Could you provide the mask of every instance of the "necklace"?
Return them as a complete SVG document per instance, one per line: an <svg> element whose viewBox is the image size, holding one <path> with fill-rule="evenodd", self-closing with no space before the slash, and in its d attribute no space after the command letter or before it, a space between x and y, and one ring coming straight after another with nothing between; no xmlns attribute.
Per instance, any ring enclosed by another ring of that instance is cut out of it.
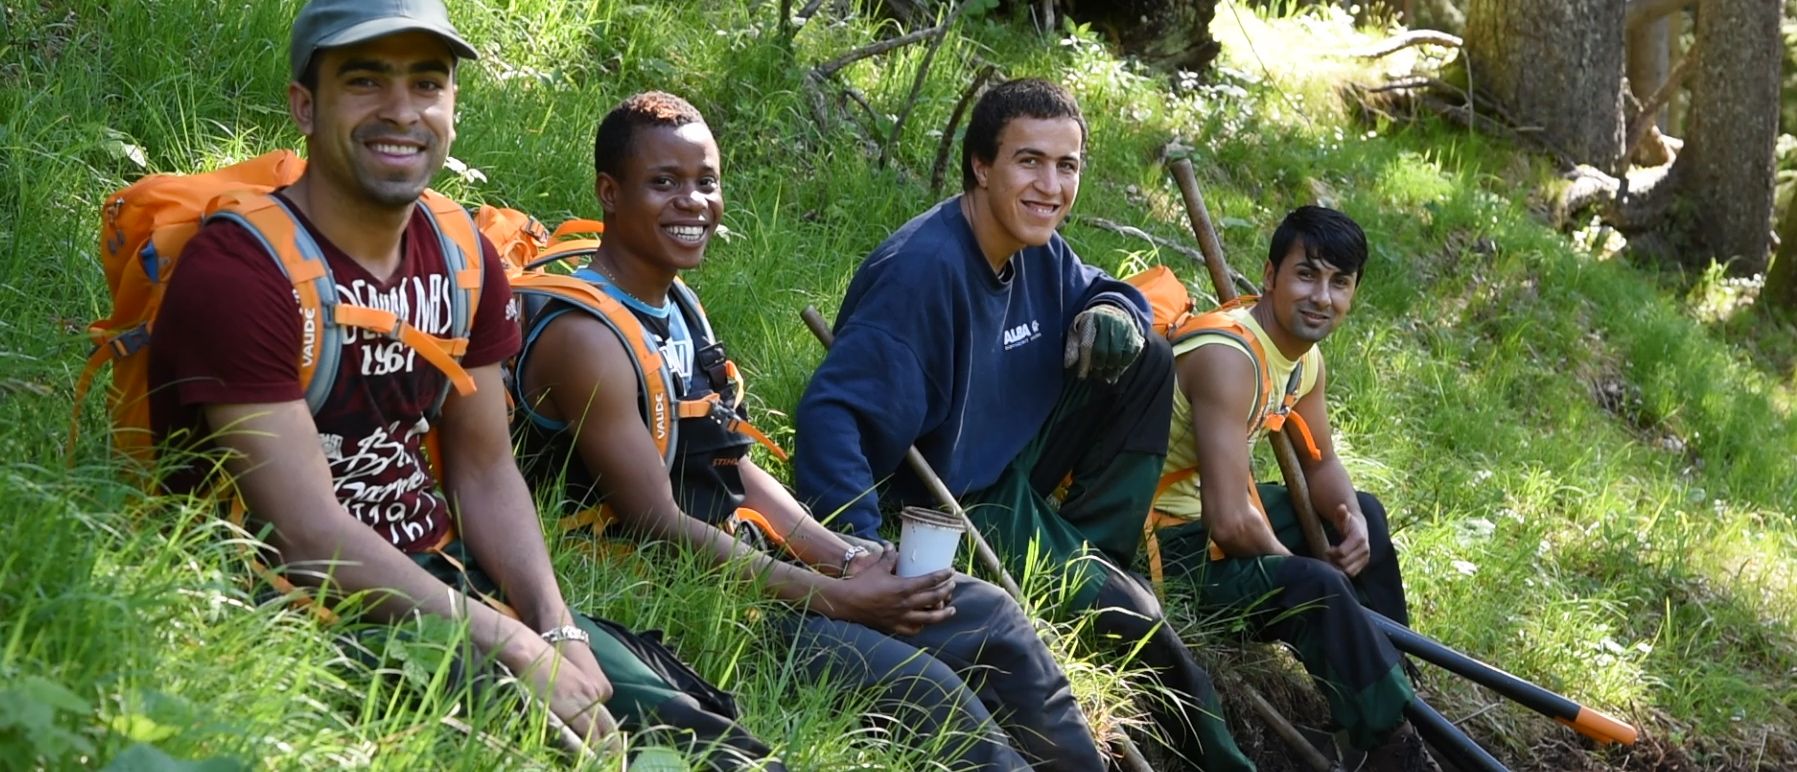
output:
<svg viewBox="0 0 1797 772"><path fill-rule="evenodd" d="M651 303L643 299L623 286L612 268L595 257L590 264L598 270L603 276L609 280L611 285L626 296L647 308L659 308L666 304Z"/></svg>

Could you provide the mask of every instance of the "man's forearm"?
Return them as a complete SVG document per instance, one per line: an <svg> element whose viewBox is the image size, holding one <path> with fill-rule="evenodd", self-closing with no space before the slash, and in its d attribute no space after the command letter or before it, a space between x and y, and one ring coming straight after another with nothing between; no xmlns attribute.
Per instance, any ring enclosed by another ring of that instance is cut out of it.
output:
<svg viewBox="0 0 1797 772"><path fill-rule="evenodd" d="M469 622L472 642L486 654L499 656L510 638L531 632L483 604L446 585L372 531L345 515L340 518L323 518L285 528L278 536L288 577L304 584L323 585L330 594L344 596L361 593L366 604L360 612L363 617L385 622L398 621L420 613Z"/></svg>
<svg viewBox="0 0 1797 772"><path fill-rule="evenodd" d="M540 631L572 623L552 567L536 509L527 488L514 466L506 462L481 470L458 471L452 492L464 541L480 567L498 583L508 602L533 629Z"/></svg>
<svg viewBox="0 0 1797 772"><path fill-rule="evenodd" d="M1339 506L1345 505L1352 516L1363 517L1355 490L1345 469L1338 460L1332 458L1317 464L1305 472L1306 481L1309 486L1311 502L1315 512L1326 519L1329 513L1335 512Z"/></svg>
<svg viewBox="0 0 1797 772"><path fill-rule="evenodd" d="M1291 551L1279 542L1266 518L1244 494L1239 500L1204 497L1202 501L1204 520L1211 539L1227 556L1240 558L1270 555L1290 555Z"/></svg>
<svg viewBox="0 0 1797 772"><path fill-rule="evenodd" d="M766 518L795 557L809 565L838 568L850 545L836 533L824 527L806 512L775 478L745 457L739 468L744 486L744 506L756 511Z"/></svg>

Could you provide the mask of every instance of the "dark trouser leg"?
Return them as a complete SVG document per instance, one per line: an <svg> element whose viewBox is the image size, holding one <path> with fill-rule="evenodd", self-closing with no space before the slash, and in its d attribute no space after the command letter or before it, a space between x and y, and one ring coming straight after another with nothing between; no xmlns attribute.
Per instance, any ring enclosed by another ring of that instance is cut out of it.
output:
<svg viewBox="0 0 1797 772"><path fill-rule="evenodd" d="M1112 384L1068 378L1062 399L1043 430L1035 463L1029 474L1031 488L1048 496L1066 481L1066 494L1059 507L1059 516L1079 530L1086 539L1120 567L1134 561L1166 452L1171 418L1174 381L1171 349L1163 338L1151 335L1136 361Z"/></svg>
<svg viewBox="0 0 1797 772"><path fill-rule="evenodd" d="M810 677L847 689L878 689L876 713L904 746L939 748L950 760L951 769L1010 772L1030 768L1012 747L983 704L949 665L911 644L866 627L813 614L792 614L775 622L789 634L800 669Z"/></svg>
<svg viewBox="0 0 1797 772"><path fill-rule="evenodd" d="M993 485L965 496L968 514L1019 581L1043 563L1065 586L1070 608L1090 608L1098 588L1106 581L1105 570L1082 557L1095 550L1119 566L1133 562L1165 454L1172 402L1172 356L1164 339L1152 335L1140 356L1114 384L1067 378L1056 407L1037 434ZM1057 505L1049 500L1065 482L1067 496ZM1032 549L1037 555L1038 566L1029 565Z"/></svg>
<svg viewBox="0 0 1797 772"><path fill-rule="evenodd" d="M785 772L784 764L771 758L771 749L742 728L733 717L701 703L656 672L610 630L576 612L574 622L590 635L589 647L613 688L613 696L605 704L625 731L645 733L651 743L672 745L682 749L697 767L712 772L733 772L750 769L766 772ZM412 559L447 584L475 598L500 600L497 585L473 563L463 545L457 540L440 552L414 555ZM682 666L677 667L695 680L699 677Z"/></svg>
<svg viewBox="0 0 1797 772"><path fill-rule="evenodd" d="M957 613L947 621L927 627L917 635L900 638L932 654L959 674L1004 728L1012 743L1037 771L1087 772L1104 768L1102 758L1066 677L1022 610L1000 587L966 576L959 576L952 603Z"/></svg>
<svg viewBox="0 0 1797 772"><path fill-rule="evenodd" d="M1230 737L1211 680L1161 617L1158 601L1138 583L1115 567L1134 560L1164 458L1172 406L1172 355L1164 339L1151 335L1140 357L1114 384L1068 379L1052 416L996 484L967 496L969 517L988 539L1009 570L1022 581L1030 569L1046 564L1067 590L1061 610L1101 609L1095 626L1117 652L1129 652L1142 643L1141 657L1181 704L1156 706L1155 714L1176 752L1212 771L1254 768ZM1049 498L1066 482L1066 495L1058 507Z"/></svg>
<svg viewBox="0 0 1797 772"><path fill-rule="evenodd" d="M1409 625L1408 609L1399 560L1391 541L1386 511L1382 503L1373 495L1357 491L1357 499L1366 519L1370 552L1369 563L1352 581L1361 594L1366 606L1405 626Z"/></svg>
<svg viewBox="0 0 1797 772"><path fill-rule="evenodd" d="M1167 733L1170 747L1190 763L1208 772L1255 769L1236 745L1223 716L1221 704L1210 679L1175 632L1165 621L1158 601L1137 579L1113 568L1098 593L1095 629L1101 636L1115 636L1115 651L1130 651L1141 641L1139 660L1149 666L1177 704L1153 698L1151 708L1157 724Z"/></svg>
<svg viewBox="0 0 1797 772"><path fill-rule="evenodd" d="M1386 511L1382 503L1371 494L1357 491L1357 501L1366 519L1369 548L1369 563L1351 580L1365 606L1407 626L1409 622L1406 599L1398 557L1391 541ZM1307 550L1288 491L1282 484L1259 484L1258 490L1279 541L1296 554L1306 554ZM1323 525L1332 543L1340 540L1326 520Z"/></svg>
<svg viewBox="0 0 1797 772"><path fill-rule="evenodd" d="M1222 609L1249 614L1263 636L1289 643L1330 704L1332 716L1356 748L1373 748L1403 720L1402 710L1414 696L1396 649L1364 613L1355 582L1328 563L1307 557L1268 556L1210 561L1204 530L1196 524L1161 531L1163 555L1170 580L1186 582L1197 589L1199 603L1207 610ZM1282 543L1302 553L1302 538L1281 488L1272 492L1264 485L1261 492ZM1384 539L1386 563L1395 567L1388 539ZM1362 505L1372 498L1363 494Z"/></svg>

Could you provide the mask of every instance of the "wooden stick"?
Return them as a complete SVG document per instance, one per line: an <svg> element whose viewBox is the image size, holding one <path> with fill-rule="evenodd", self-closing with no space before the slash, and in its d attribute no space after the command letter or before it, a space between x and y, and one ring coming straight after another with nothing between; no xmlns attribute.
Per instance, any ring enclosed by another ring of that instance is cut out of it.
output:
<svg viewBox="0 0 1797 772"><path fill-rule="evenodd" d="M1319 772L1339 772L1342 768L1339 763L1330 760L1319 751L1255 688L1244 681L1232 680L1226 688L1242 693L1255 713L1263 719L1285 743L1288 749L1310 768Z"/></svg>
<svg viewBox="0 0 1797 772"><path fill-rule="evenodd" d="M986 569L998 577L1003 588L1021 606L1026 602L1021 590L978 529L974 525L952 492L914 445L907 449L906 460L913 472L922 480L942 505L958 518L974 546L977 558ZM1154 772L1126 732L1119 731L1114 742L1123 757L1127 769L1133 772ZM816 338L828 349L834 345L834 334L815 307L807 305L801 312L801 318ZM1059 637L1049 628L1037 627L1037 631L1047 642Z"/></svg>
<svg viewBox="0 0 1797 772"><path fill-rule="evenodd" d="M963 527L971 538L977 557L983 566L997 576L1006 592L1019 602L1023 603L1023 595L1019 586L1004 567L979 530L975 527L952 493L914 445L907 449L906 460L910 468L925 484L936 499L961 521ZM801 311L801 317L814 336L828 349L834 345L834 335L815 307L808 306Z"/></svg>
<svg viewBox="0 0 1797 772"><path fill-rule="evenodd" d="M1366 48L1347 51L1344 55L1356 58L1369 59L1380 58L1405 49L1421 45L1433 45L1454 48L1461 48L1464 41L1459 37L1448 33L1431 30L1411 30L1404 33L1384 39Z"/></svg>
<svg viewBox="0 0 1797 772"><path fill-rule="evenodd" d="M815 67L813 71L820 79L831 76L851 63L926 39L944 30L944 26L939 25L914 31L903 35L878 41L852 50L836 58Z"/></svg>
<svg viewBox="0 0 1797 772"><path fill-rule="evenodd" d="M1172 170L1185 202L1190 223L1205 258L1204 265L1210 276L1220 302L1226 303L1237 298L1211 218L1198 186L1194 170L1188 159L1180 158L1172 163ZM1312 505L1300 462L1288 436L1282 432L1269 432L1267 436L1286 482L1290 497L1307 545L1313 557L1326 561L1329 544L1320 520Z"/></svg>

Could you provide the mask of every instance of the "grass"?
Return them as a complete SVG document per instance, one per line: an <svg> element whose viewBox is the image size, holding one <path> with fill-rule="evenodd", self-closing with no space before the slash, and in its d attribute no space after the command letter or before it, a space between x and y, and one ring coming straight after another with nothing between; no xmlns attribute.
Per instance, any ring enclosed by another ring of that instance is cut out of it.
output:
<svg viewBox="0 0 1797 772"><path fill-rule="evenodd" d="M970 18L942 47L892 164L882 169L852 123L813 124L803 90L803 68L872 38L878 25L863 17L814 21L785 44L771 3L628 3L606 0L458 3L456 19L484 57L462 73L462 115L453 156L481 174L444 172L438 187L462 199L520 206L546 219L595 214L588 173L592 124L615 100L644 87L676 90L705 110L724 146L730 231L691 278L748 374L764 427L790 444L789 411L822 352L795 319L807 302L832 313L855 263L890 230L938 198L925 188L936 137L978 56L1014 74L1047 74L1075 88L1092 123L1091 163L1076 214L1108 217L1175 238L1185 233L1177 193L1157 162L1169 138L1189 144L1235 267L1257 278L1268 232L1289 206L1324 198L1364 223L1375 249L1355 317L1325 345L1337 398L1332 416L1352 474L1391 508L1419 629L1472 654L1645 727L1650 743L1635 751L1585 749L1564 730L1438 672L1424 679L1435 704L1517 768L1647 767L1664 757L1703 769L1788 768L1797 759L1785 729L1797 723L1797 479L1790 472L1797 434L1788 344L1754 334L1751 310L1717 311L1719 278L1669 276L1581 246L1539 224L1529 196L1552 172L1501 143L1440 125L1354 124L1333 95L1340 79L1376 74L1328 54L1365 37L1319 12L1279 20L1221 8L1214 29L1228 48L1212 84L1172 83L1113 57L1086 31L1045 42L1006 18ZM297 3L74 2L0 4L0 511L0 767L137 767L155 755L277 768L538 766L558 758L505 695L465 700L442 666L455 629L423 628L378 671L347 661L311 618L278 602L258 602L235 577L233 533L188 502L139 496L108 469L99 419L86 418L73 471L62 467L71 384L86 347L78 331L107 308L94 248L100 197L146 171L193 171L299 143L282 108L286 25ZM560 541L554 557L574 605L634 625L665 628L684 657L742 698L746 721L800 769L928 769L930 751L907 751L860 725L858 699L798 681L764 628L773 607L749 588L670 550L600 558ZM1175 608L1210 661L1268 684L1292 680L1289 665L1257 648L1237 651L1226 620L1194 621ZM1065 233L1087 260L1120 272L1164 260L1203 286L1182 257L1076 222ZM923 50L909 48L844 71L880 113L897 113ZM1074 648L1062 653L1093 710L1129 721L1127 678ZM503 752L442 722L449 713L487 733Z"/></svg>

